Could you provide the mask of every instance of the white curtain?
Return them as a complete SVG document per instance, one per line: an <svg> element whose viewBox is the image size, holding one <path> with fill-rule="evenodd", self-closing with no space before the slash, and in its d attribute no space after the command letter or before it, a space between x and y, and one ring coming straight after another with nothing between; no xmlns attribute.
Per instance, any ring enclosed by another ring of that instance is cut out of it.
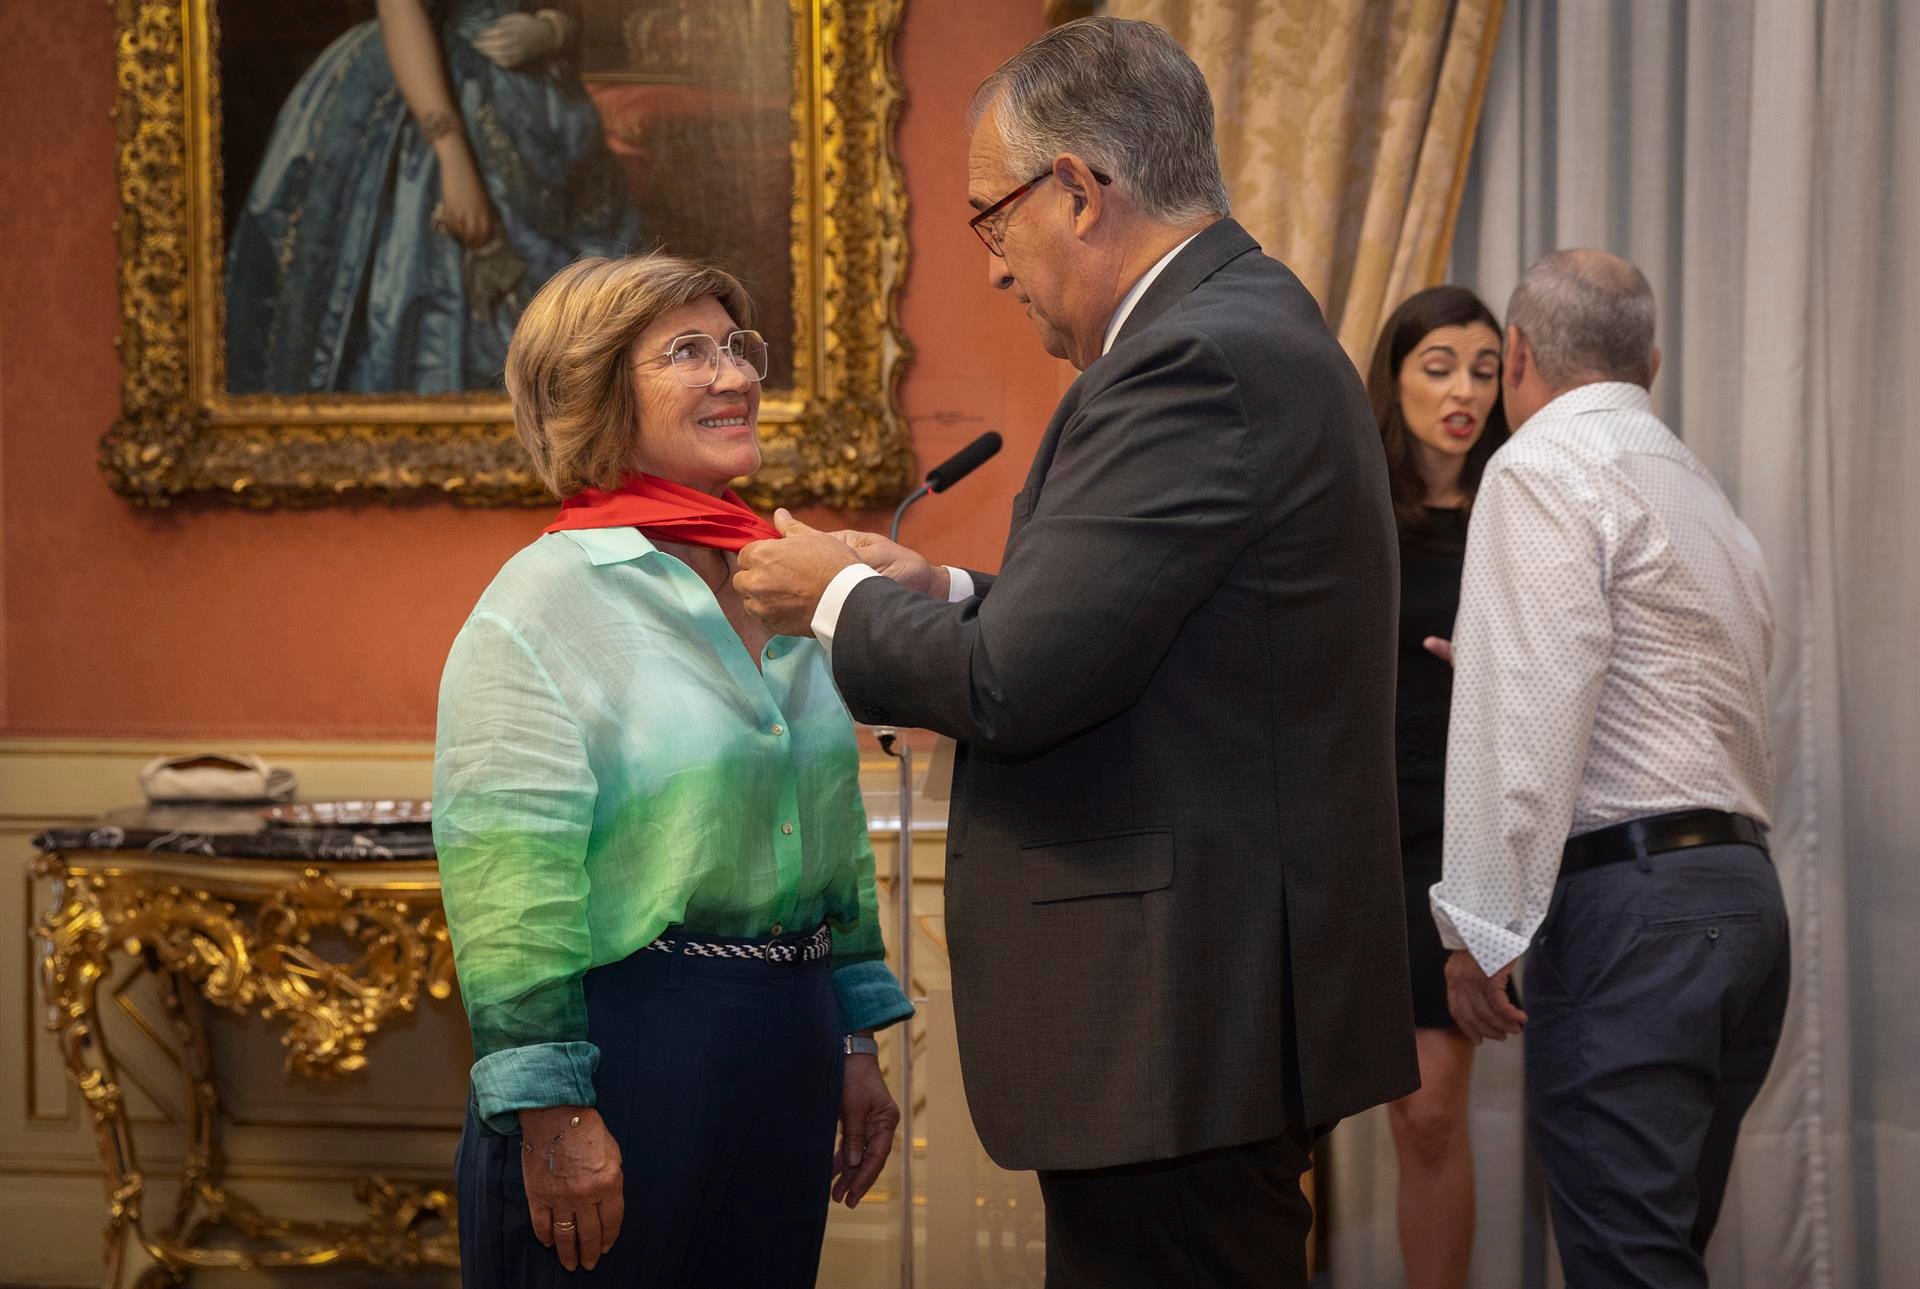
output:
<svg viewBox="0 0 1920 1289"><path fill-rule="evenodd" d="M1771 695L1778 769L1774 846L1794 925L1795 993L1771 1080L1747 1121L1725 1214L1708 1257L1716 1286L1896 1289L1920 1284L1920 619L1920 310L1920 5L1908 0L1509 0L1458 227L1450 279L1477 288L1498 314L1524 265L1557 246L1598 246L1629 256L1647 272L1659 300L1664 365L1654 392L1656 408L1717 474L1767 552L1779 617ZM1482 1048L1474 1115L1481 1215L1472 1284L1481 1289L1553 1283L1519 1157L1517 1053ZM1333 1280L1341 1288L1400 1284L1393 1230L1391 1145L1378 1117L1342 1127L1335 1154Z"/></svg>

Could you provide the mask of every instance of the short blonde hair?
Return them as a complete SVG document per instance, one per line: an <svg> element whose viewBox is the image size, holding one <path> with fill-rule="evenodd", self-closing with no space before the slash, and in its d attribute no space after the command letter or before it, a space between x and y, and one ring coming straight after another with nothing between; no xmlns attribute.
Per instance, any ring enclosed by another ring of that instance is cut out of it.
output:
<svg viewBox="0 0 1920 1289"><path fill-rule="evenodd" d="M752 301L739 281L720 268L661 253L623 257L582 259L557 272L532 299L516 327L506 356L505 383L513 404L516 431L543 483L561 499L587 488L613 489L631 468L640 412L628 359L634 339L667 312L706 298L716 298L739 327L751 327Z"/></svg>

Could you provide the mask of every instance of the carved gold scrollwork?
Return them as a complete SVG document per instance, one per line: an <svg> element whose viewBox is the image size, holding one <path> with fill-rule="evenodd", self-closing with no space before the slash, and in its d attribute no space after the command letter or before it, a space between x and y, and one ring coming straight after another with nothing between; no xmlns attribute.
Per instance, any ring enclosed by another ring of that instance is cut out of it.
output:
<svg viewBox="0 0 1920 1289"><path fill-rule="evenodd" d="M414 918L406 904L359 897L317 870L307 870L300 880L263 904L257 921L258 987L268 1001L267 1014L287 1017L288 1066L297 1073L324 1076L348 1073L364 1068L367 1039L392 1016L411 1011L435 964L434 946L448 939L442 915ZM336 929L358 953L351 962L333 962L311 947L315 930ZM437 955L449 979L435 982L434 996L446 997L450 987L451 955Z"/></svg>
<svg viewBox="0 0 1920 1289"><path fill-rule="evenodd" d="M415 917L404 903L362 897L312 869L263 904L252 935L237 918L233 905L202 892L170 887L154 890L95 877L81 887L88 909L67 933L77 943L93 944L92 936L123 945L128 952L150 949L164 968L187 975L208 1002L239 1013L258 1006L266 1017L284 1019L289 1069L308 1076L337 1076L364 1068L366 1039L393 1016L412 1011L423 988L441 999L450 994L452 965L443 914ZM337 930L357 952L350 962L333 962L313 947L314 933ZM69 949L70 970L98 973L99 963Z"/></svg>
<svg viewBox="0 0 1920 1289"><path fill-rule="evenodd" d="M32 873L51 883L52 907L35 925L42 996L70 1076L84 1098L94 1126L109 1203L104 1234L108 1286L118 1286L129 1242L136 1242L157 1265L140 1283L176 1283L193 1267L261 1268L355 1262L398 1268L459 1265L455 1205L444 1189L402 1187L375 1176L354 1184L367 1216L357 1223L291 1221L266 1216L221 1185L218 1094L200 1004L284 1019L289 1069L307 1076L334 1077L364 1068L368 1041L386 1020L414 1009L421 992L443 999L453 992L452 956L443 914L431 896L419 911L407 899L344 885L322 869L305 868L289 881L240 898L261 905L250 929L234 903L203 888L166 879L164 866L74 872L58 854L36 860ZM116 952L139 956L163 973L165 1006L181 1052L189 1131L179 1194L169 1227L151 1235L142 1221L144 1186L111 1046L98 1023L97 996ZM248 1248L210 1247L205 1238L219 1228L239 1233ZM350 956L337 961L318 947L331 934L349 947Z"/></svg>
<svg viewBox="0 0 1920 1289"><path fill-rule="evenodd" d="M307 506L436 495L484 507L548 503L514 437L507 407L498 396L231 396L224 393L222 175L218 12L213 0L112 0L116 18L122 415L100 443L100 465L116 491L142 505L165 506L184 496L216 497L247 506ZM852 508L891 503L910 487L915 463L897 392L909 350L897 322L897 302L906 263L906 194L892 139L902 96L891 54L904 0L790 0L794 41L792 243L796 352L794 390L770 394L762 409L763 469L743 491L757 506L820 504Z"/></svg>

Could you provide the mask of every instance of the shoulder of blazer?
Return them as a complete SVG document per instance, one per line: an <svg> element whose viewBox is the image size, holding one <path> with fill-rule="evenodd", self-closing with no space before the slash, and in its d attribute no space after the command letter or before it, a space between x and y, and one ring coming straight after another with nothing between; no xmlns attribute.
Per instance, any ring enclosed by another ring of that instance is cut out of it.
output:
<svg viewBox="0 0 1920 1289"><path fill-rule="evenodd" d="M1250 253L1259 254L1261 246L1231 217L1220 219L1195 236L1172 260L1139 300L1115 339L1115 347L1146 327L1184 297L1229 263Z"/></svg>

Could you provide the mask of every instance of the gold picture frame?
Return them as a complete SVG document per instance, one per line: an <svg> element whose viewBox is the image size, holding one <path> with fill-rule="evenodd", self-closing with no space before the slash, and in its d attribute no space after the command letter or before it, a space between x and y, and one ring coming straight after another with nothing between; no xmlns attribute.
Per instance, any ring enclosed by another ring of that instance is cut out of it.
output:
<svg viewBox="0 0 1920 1289"><path fill-rule="evenodd" d="M434 496L483 507L548 503L515 439L505 398L497 395L234 395L225 391L219 11L215 0L112 0L116 18L122 412L101 443L101 465L116 492L143 506L164 506L187 498L217 498L252 507L307 506ZM911 487L915 462L897 393L909 349L898 323L897 302L906 263L906 195L893 139L902 93L892 54L905 0L788 0L795 34L792 101L794 370L792 391L767 390L760 415L764 465L744 491L755 505L870 507L895 501Z"/></svg>

